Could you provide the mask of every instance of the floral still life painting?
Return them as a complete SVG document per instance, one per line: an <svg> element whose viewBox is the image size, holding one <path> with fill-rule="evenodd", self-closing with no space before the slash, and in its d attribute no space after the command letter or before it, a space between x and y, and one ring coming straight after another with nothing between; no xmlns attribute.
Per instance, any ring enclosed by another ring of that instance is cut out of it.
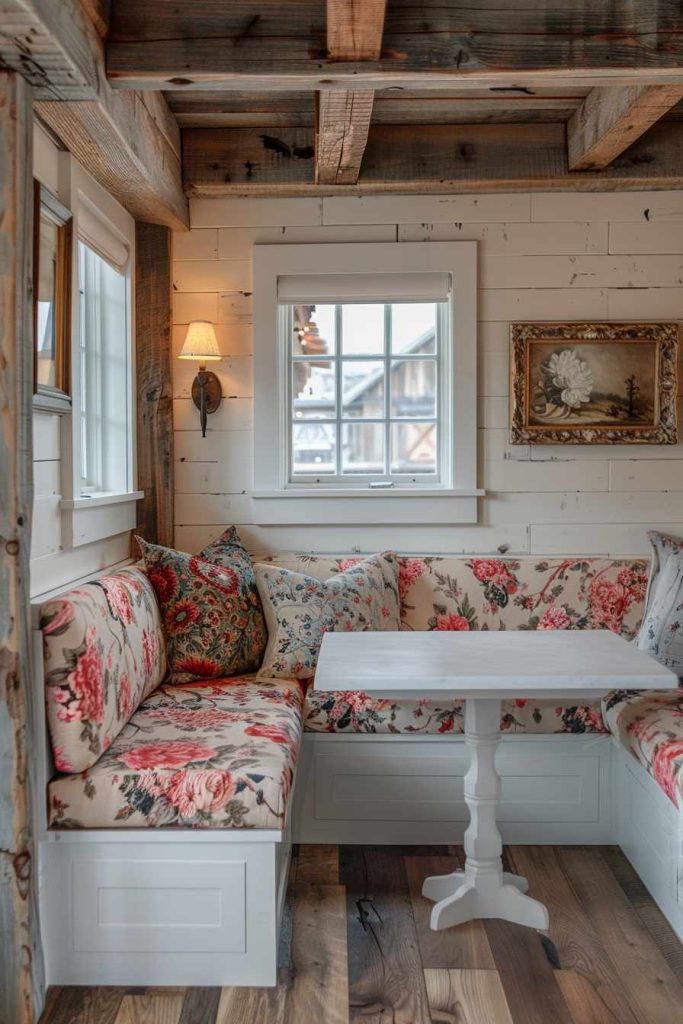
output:
<svg viewBox="0 0 683 1024"><path fill-rule="evenodd" d="M563 444L676 443L676 414L678 326L670 323L574 323L511 324L511 440L513 444L546 443Z"/></svg>

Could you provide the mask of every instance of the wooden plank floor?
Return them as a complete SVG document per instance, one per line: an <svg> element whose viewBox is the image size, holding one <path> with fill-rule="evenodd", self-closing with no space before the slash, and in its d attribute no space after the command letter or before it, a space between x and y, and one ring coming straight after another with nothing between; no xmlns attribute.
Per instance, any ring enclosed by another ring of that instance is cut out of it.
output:
<svg viewBox="0 0 683 1024"><path fill-rule="evenodd" d="M621 851L612 847L512 847L505 850L506 867L528 876L531 892L549 906L551 926L547 935L499 921L475 922L435 935L429 928L429 903L420 897L422 878L462 866L461 847L362 847L306 846L294 851L280 955L280 981L276 988L177 989L52 988L41 1024L676 1024L683 1019L683 948Z"/></svg>

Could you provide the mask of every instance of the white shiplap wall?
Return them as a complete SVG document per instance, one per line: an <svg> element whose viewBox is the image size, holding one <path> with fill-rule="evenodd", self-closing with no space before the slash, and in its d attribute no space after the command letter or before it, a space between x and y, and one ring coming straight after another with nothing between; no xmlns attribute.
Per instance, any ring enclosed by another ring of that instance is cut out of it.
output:
<svg viewBox="0 0 683 1024"><path fill-rule="evenodd" d="M627 554L647 552L646 529L655 527L683 533L683 446L523 447L508 445L508 324L513 320L683 319L683 191L665 192L526 194L466 196L394 196L270 199L197 199L191 203L192 231L174 236L174 355L179 354L190 319L214 320L223 357L215 366L226 397L219 411L209 418L208 436L202 440L189 390L197 366L174 359L176 546L195 551L234 522L251 550L370 551L389 546L405 552L490 552L506 544L510 553L590 553ZM306 525L264 528L253 525L250 491L252 476L252 244L390 241L475 240L479 241L479 482L488 492L480 504L480 524L463 527Z"/></svg>

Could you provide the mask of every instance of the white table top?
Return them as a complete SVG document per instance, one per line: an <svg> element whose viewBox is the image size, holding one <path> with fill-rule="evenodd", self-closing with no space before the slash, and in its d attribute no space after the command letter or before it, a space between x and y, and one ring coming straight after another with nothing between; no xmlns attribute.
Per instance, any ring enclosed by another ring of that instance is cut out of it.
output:
<svg viewBox="0 0 683 1024"><path fill-rule="evenodd" d="M596 699L614 689L673 689L679 685L676 675L626 640L606 630L542 631L515 630L511 631L462 631L325 633L313 686L319 691L360 690L382 698L437 698L444 695L499 698L518 696L545 698L570 697Z"/></svg>

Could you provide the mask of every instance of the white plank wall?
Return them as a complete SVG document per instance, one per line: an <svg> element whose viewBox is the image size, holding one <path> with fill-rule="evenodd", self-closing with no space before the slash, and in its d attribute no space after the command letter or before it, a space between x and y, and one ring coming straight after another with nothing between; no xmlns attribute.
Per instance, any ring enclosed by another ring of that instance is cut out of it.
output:
<svg viewBox="0 0 683 1024"><path fill-rule="evenodd" d="M389 546L405 552L476 552L637 554L648 552L646 530L655 527L683 534L683 443L676 446L563 447L511 446L508 442L508 325L511 320L683 319L683 192L653 192L467 196L389 196L286 199L201 199L191 202L192 231L174 238L174 351L179 352L189 319L213 319L224 359L217 365L226 401L210 421L206 440L199 435L197 414L189 398L195 365L174 361L174 405L176 456L176 545L195 551L233 522L253 552L294 549L321 552L370 551ZM302 502L302 526L266 527L254 526L250 491L252 477L251 262L253 243L472 240L479 241L479 482L488 492L480 504L480 524L466 527L307 525Z"/></svg>

